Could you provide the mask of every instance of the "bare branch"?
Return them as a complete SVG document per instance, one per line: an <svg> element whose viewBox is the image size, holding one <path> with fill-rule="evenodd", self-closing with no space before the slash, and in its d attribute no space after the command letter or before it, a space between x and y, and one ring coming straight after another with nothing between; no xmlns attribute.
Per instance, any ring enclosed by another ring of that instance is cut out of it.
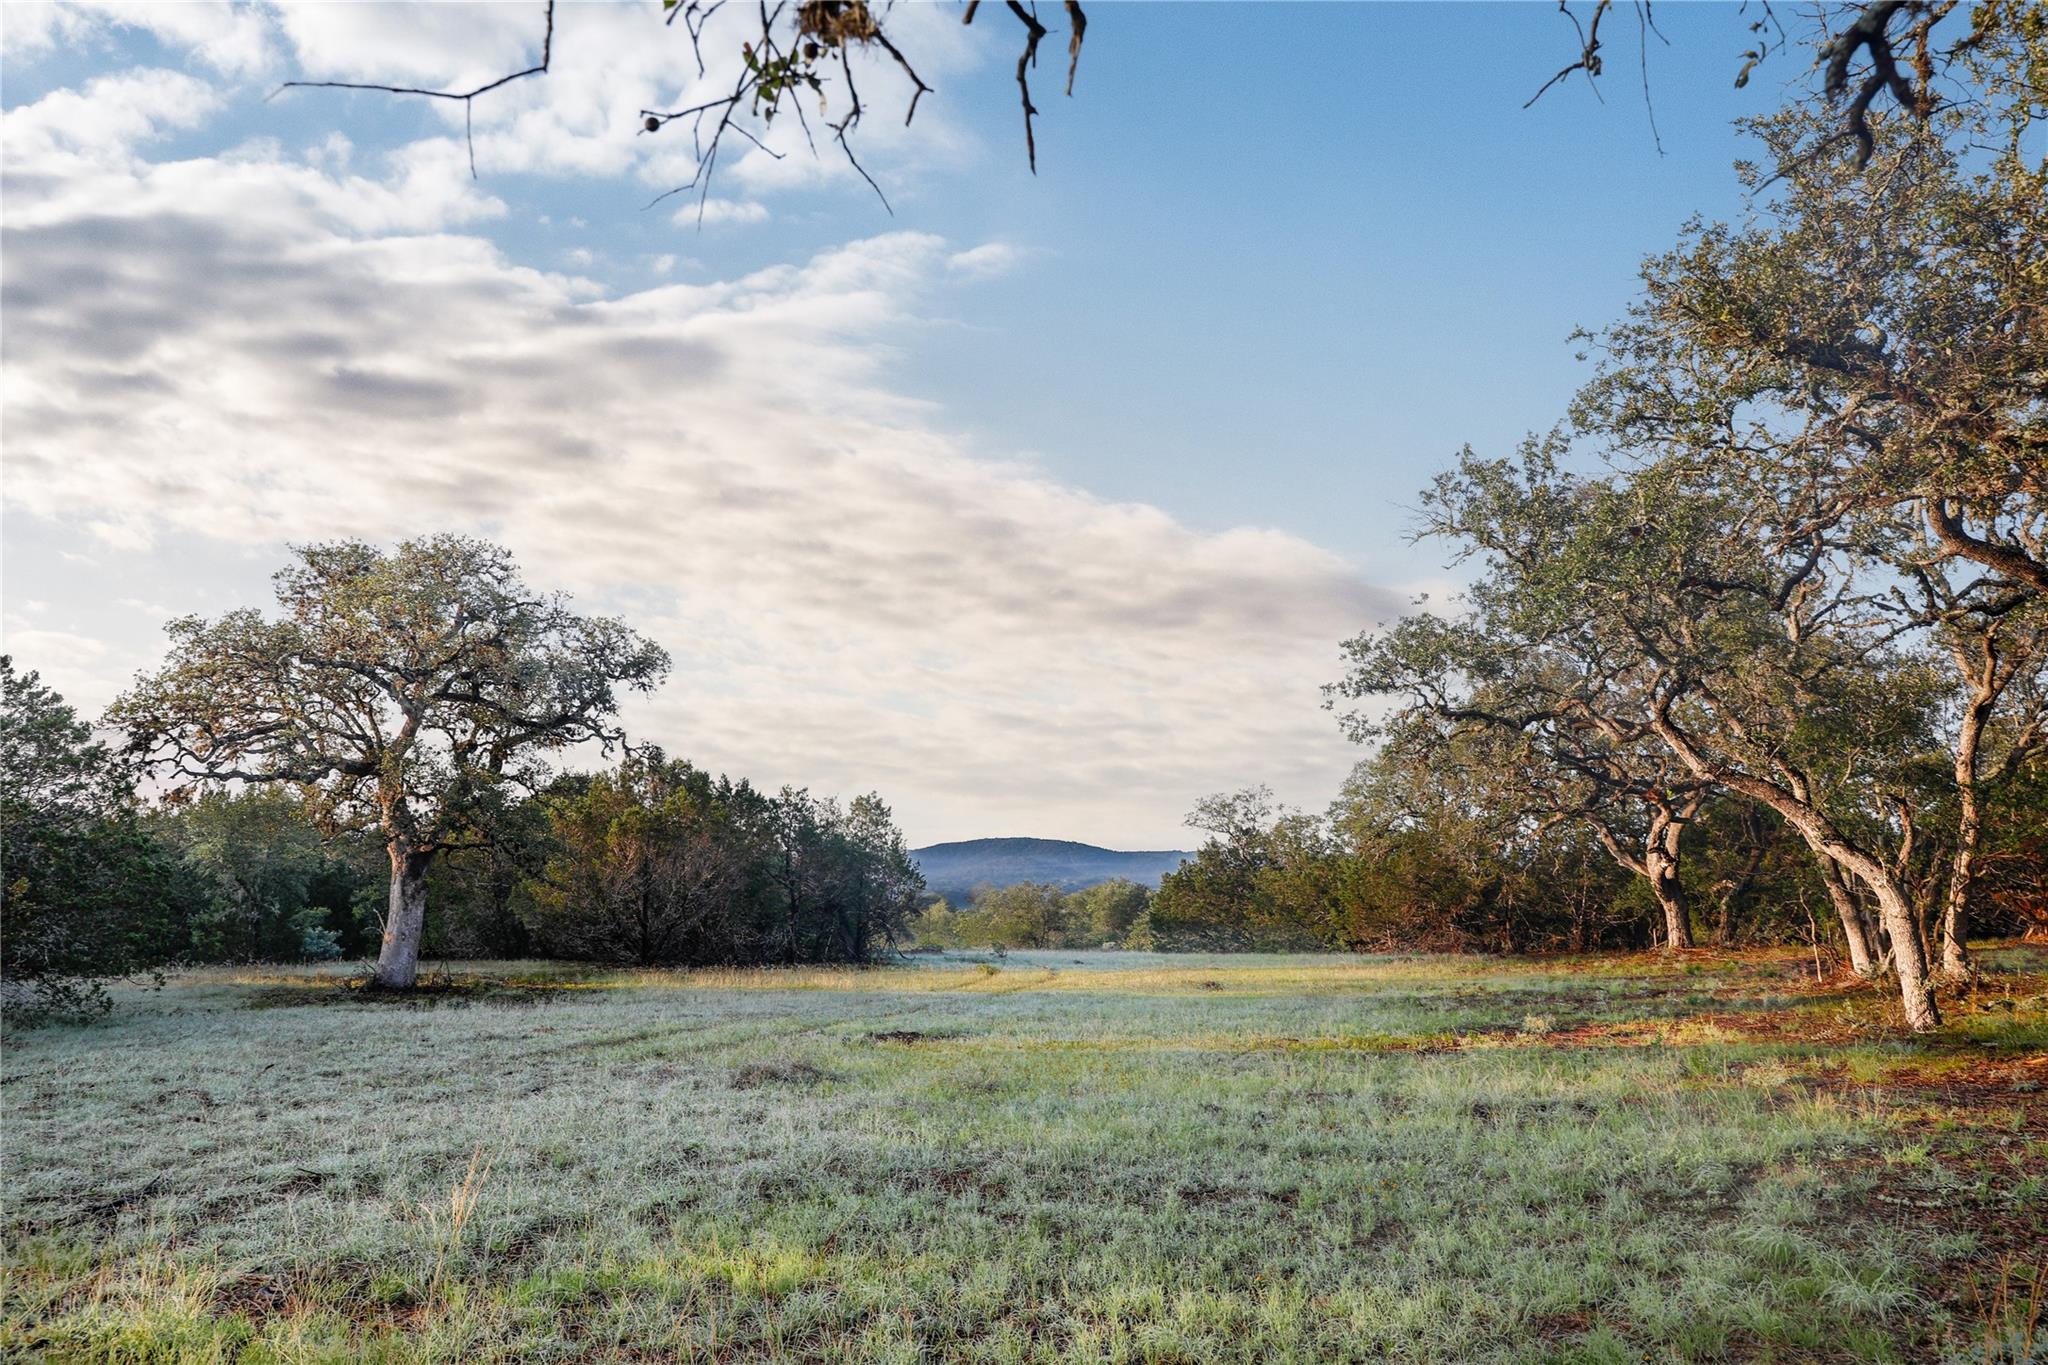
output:
<svg viewBox="0 0 2048 1365"><path fill-rule="evenodd" d="M1580 27L1577 17L1570 10L1568 0L1559 0L1558 8L1581 32L1581 54L1577 60L1558 71L1523 105L1524 110L1531 107L1551 88L1575 72L1584 71L1596 97L1600 99L1596 79L1601 73L1603 64L1600 55L1599 26L1607 11L1611 8L1612 0L1598 0L1589 29Z"/></svg>
<svg viewBox="0 0 2048 1365"><path fill-rule="evenodd" d="M879 186L859 162L847 139L848 131L856 125L862 114L862 107L844 45L840 49L841 67L847 86L850 105L848 113L839 123L830 125L837 141L849 162L881 200L886 211L893 217L893 211Z"/></svg>
<svg viewBox="0 0 2048 1365"><path fill-rule="evenodd" d="M1847 110L1847 130L1857 143L1856 166L1866 166L1874 152L1874 138L1868 123L1869 106L1878 94L1888 88L1901 108L1923 117L1931 110L1930 97L1917 94L1896 63L1889 27L1895 15L1908 7L1908 0L1872 0L1845 31L1821 50L1826 62L1823 90L1828 99L1839 99L1848 89L1851 62L1859 48L1867 52L1871 64ZM1929 27L1948 6L1928 6L1919 23L1908 30L1909 36L1917 32L1917 41L1924 50Z"/></svg>
<svg viewBox="0 0 2048 1365"><path fill-rule="evenodd" d="M1087 18L1078 0L1065 0L1065 6L1070 22L1070 38L1069 45L1070 63L1065 94L1071 98L1079 57L1081 53L1087 22Z"/></svg>
<svg viewBox="0 0 2048 1365"><path fill-rule="evenodd" d="M288 81L279 86L278 93L290 88L320 88L362 90L456 101L464 105L465 139L472 179L478 179L474 156L472 113L472 100L517 80L546 73L550 66L555 7L554 0L548 0L545 13L545 30L540 61L536 65L495 79L466 92L457 92L383 84L334 81Z"/></svg>
<svg viewBox="0 0 2048 1365"><path fill-rule="evenodd" d="M1635 0L1639 34L1639 68L1647 116L1649 121L1654 144L1659 155L1665 155L1657 125L1647 66L1647 36L1656 29L1651 11L1652 0ZM1658 36L1669 45L1660 32Z"/></svg>
<svg viewBox="0 0 2048 1365"><path fill-rule="evenodd" d="M882 33L878 31L874 40L897 61L913 83L915 87L904 121L906 128L912 122L919 98L925 93L930 93L931 89L920 77L897 47ZM848 80L851 88L851 78L849 73Z"/></svg>
<svg viewBox="0 0 2048 1365"><path fill-rule="evenodd" d="M1048 32L1045 26L1017 0L1006 0L1007 6L1026 28L1026 43L1017 63L1016 77L1020 90L1027 144L1027 155L1031 171L1035 176L1035 136L1032 121L1037 112L1031 98L1028 82L1028 69L1035 67L1038 45Z"/></svg>

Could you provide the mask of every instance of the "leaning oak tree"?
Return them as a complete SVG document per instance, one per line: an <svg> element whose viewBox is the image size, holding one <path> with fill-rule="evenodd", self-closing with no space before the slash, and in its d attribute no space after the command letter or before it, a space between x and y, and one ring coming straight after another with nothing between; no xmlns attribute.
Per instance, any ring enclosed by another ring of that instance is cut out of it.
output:
<svg viewBox="0 0 2048 1365"><path fill-rule="evenodd" d="M415 984L426 909L427 871L436 854L474 843L510 789L530 790L544 775L544 755L587 741L608 749L622 738L613 723L620 685L647 692L667 673L668 655L615 619L574 615L561 595L536 593L522 582L509 552L486 542L446 535L404 542L389 554L356 540L298 547L299 562L274 576L280 619L244 608L209 622L192 616L169 623L170 659L117 701L107 719L130 732L132 748L164 771L198 781L286 784L297 791L323 829L376 829L388 843L392 883L374 984L403 990Z"/></svg>
<svg viewBox="0 0 2048 1365"><path fill-rule="evenodd" d="M1691 487L1748 505L1755 535L1811 558L1799 581L1829 563L1872 584L1870 606L1903 643L1949 663L1956 721L1934 736L1953 768L1954 850L1942 920L1941 973L1968 975L1967 929L1986 785L2006 784L2043 743L2027 705L2048 589L2048 161L2038 135L2048 114L2048 15L2038 10L1968 57L1984 101L1952 104L1923 122L1880 118L1868 128L1862 174L1822 155L1836 137L1825 111L1797 107L1751 126L1766 154L1743 171L1755 211L1740 225L1694 224L1678 248L1645 264L1645 291L1626 322L1596 337L1602 373L1582 394L1574 415L1628 463L1662 461ZM1826 883L1839 909L1850 905L1850 890L1834 875Z"/></svg>
<svg viewBox="0 0 2048 1365"><path fill-rule="evenodd" d="M1521 816L1544 826L1570 822L1589 828L1618 866L1646 879L1664 922L1664 947L1675 950L1695 947L1680 874L1681 840L1712 790L1655 739L1649 724L1651 670L1632 642L1589 629L1577 614L1584 595L1568 571L1591 491L1560 475L1553 444L1534 439L1525 446L1522 466L1466 455L1424 491L1420 534L1453 543L1456 561L1482 564L1456 619L1421 612L1344 644L1350 666L1345 678L1325 689L1326 704L1388 697L1400 705L1389 721L1357 709L1340 717L1349 737L1364 744L1397 735L1450 752L1462 745L1500 766ZM1496 731L1491 743L1472 747L1469 736Z"/></svg>
<svg viewBox="0 0 2048 1365"><path fill-rule="evenodd" d="M1919 1032L1939 1023L1905 869L1913 840L1910 814L1897 799L1903 770L1924 751L1941 680L1872 606L1853 563L1818 555L1806 543L1769 544L1744 504L1689 491L1680 476L1663 466L1639 470L1627 482L1600 482L1601 504L1565 559L1586 627L1639 652L1649 673L1649 729L1699 780L1770 808L1804 839L1824 868L1831 865L1875 899L1909 1026Z"/></svg>

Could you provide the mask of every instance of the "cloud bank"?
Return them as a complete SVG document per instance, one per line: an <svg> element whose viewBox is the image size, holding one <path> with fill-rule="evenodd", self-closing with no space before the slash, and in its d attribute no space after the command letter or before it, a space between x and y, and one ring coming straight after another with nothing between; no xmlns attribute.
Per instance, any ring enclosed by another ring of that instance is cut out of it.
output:
<svg viewBox="0 0 2048 1365"><path fill-rule="evenodd" d="M608 298L585 280L520 264L461 228L503 212L440 140L403 149L378 177L352 173L345 143L296 160L262 144L214 158L149 160L154 139L207 118L213 88L187 74L144 69L57 94L6 115L4 405L7 508L81 531L161 586L180 575L169 545L206 541L283 559L285 542L461 530L502 540L535 580L626 616L676 655L676 676L628 720L674 753L769 781L884 792L917 840L1032 832L1146 847L1179 842L1178 818L1201 793L1264 779L1301 802L1326 799L1351 758L1316 702L1341 638L1394 606L1334 554L1272 529L1196 530L1152 505L1108 502L962 444L939 413L895 391L892 341L933 323L979 276L1019 266L1008 248L894 232L721 283L673 284ZM10 636L25 665L99 697L119 686L102 651L25 619L10 601Z"/></svg>

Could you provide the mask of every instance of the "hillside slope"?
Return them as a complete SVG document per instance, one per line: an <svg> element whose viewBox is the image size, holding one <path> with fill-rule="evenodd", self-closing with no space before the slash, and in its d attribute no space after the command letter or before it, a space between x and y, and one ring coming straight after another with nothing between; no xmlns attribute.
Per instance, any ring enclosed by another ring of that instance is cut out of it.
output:
<svg viewBox="0 0 2048 1365"><path fill-rule="evenodd" d="M1079 842L1032 838L988 838L937 844L912 850L931 890L956 904L964 900L974 886L985 883L1001 887L1022 882L1050 883L1072 891L1121 877L1156 888L1162 877L1192 855L1183 851L1117 851Z"/></svg>

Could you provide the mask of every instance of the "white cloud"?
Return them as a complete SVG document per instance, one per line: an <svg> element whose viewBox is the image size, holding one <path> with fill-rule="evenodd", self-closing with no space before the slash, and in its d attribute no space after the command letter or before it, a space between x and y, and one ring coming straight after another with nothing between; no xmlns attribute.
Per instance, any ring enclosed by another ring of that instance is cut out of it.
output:
<svg viewBox="0 0 2048 1365"><path fill-rule="evenodd" d="M0 28L9 56L40 54L59 42L75 45L113 28L144 30L162 43L189 51L196 59L225 76L256 79L272 72L278 60L271 17L262 7L223 0L136 3L113 0L69 0L62 4L39 4L12 0L1 8Z"/></svg>
<svg viewBox="0 0 2048 1365"><path fill-rule="evenodd" d="M678 676L631 720L674 751L768 781L883 789L919 838L1043 832L1153 845L1176 839L1176 817L1202 792L1263 777L1299 801L1324 798L1352 758L1315 702L1340 639L1390 605L1334 555L1275 530L1195 531L1152 505L1105 502L1028 469L973 458L935 413L890 386L891 341L927 318L944 280L1003 254L898 232L724 282L664 285L598 302L581 281L524 267L449 226L501 209L449 164L459 142L417 143L381 182L254 148L232 161L87 157L41 132L43 103L24 111L26 159L10 158L0 396L8 439L8 507L88 530L141 581L176 583L179 567L153 547L171 534L283 555L283 542L348 534L377 540L452 528L494 536L514 548L534 578L626 614L675 653ZM103 666L63 640L35 638L83 671Z"/></svg>
<svg viewBox="0 0 2048 1365"><path fill-rule="evenodd" d="M693 197L685 197L682 205L673 213L672 222L679 226L711 225L732 223L753 224L767 221L770 215L766 206L756 201L736 201L719 198L710 198L700 201Z"/></svg>
<svg viewBox="0 0 2048 1365"><path fill-rule="evenodd" d="M703 39L704 72L680 27L664 25L656 8L615 3L558 6L548 72L512 82L473 102L409 99L444 131L396 154L467 176L468 140L483 176L633 177L653 190L675 188L694 178L697 150L686 120L645 135L641 110L687 108L729 92L742 69L741 43L757 20L744 6L728 6L710 22ZM4 5L8 59L33 60L57 45L92 48L125 31L144 31L188 64L205 67L250 99L286 78L389 83L452 91L472 89L539 61L545 6L534 4L456 5L365 3L90 3ZM702 221L748 227L768 220L764 196L824 188L856 195L880 211L865 181L828 137L817 134L817 148L792 117L768 126L748 118L749 137L731 136L717 160L715 187L737 196L713 198ZM922 100L911 127L901 120L913 87L890 57L857 53L852 64L868 114L852 140L865 166L895 195L933 166L955 171L979 149L956 108L934 97ZM967 30L948 7L921 3L894 9L891 31L926 79L966 92L992 41L983 25ZM408 96L326 89L290 89L273 96L294 109L332 110L337 121L374 103L407 102ZM118 105L87 111L74 94L70 107L47 112L80 115L71 146L114 137L124 147L144 135L106 126L124 112ZM489 199L468 186L432 188L421 177L409 188L445 216L456 204ZM351 146L344 137L301 152L315 166L346 170ZM828 75L823 96L833 118L846 110L842 83ZM676 220L697 223L692 204Z"/></svg>
<svg viewBox="0 0 2048 1365"><path fill-rule="evenodd" d="M468 5L369 3L336 4L328 0L275 5L276 21L304 79L364 81L442 89L469 89L537 62L544 31L543 4ZM557 20L565 58L572 35L569 7L563 6ZM578 9L573 30L579 36L588 17ZM642 9L635 16L644 21L650 16Z"/></svg>
<svg viewBox="0 0 2048 1365"><path fill-rule="evenodd" d="M168 49L250 89L287 78L385 83L448 91L469 90L539 62L544 30L543 4L229 3L94 3L4 5L8 58L37 58L55 45L91 45L121 30L145 30ZM486 175L632 176L652 187L669 188L690 180L697 164L689 128L683 121L643 135L641 110L686 108L730 92L742 69L741 43L756 17L745 6L727 6L704 31L702 73L680 25L664 25L658 8L643 5L581 4L557 7L549 70L499 88L467 107L453 100L413 100L457 142L472 124L478 167ZM901 176L928 165L956 165L975 148L954 110L932 97L921 102L913 126L902 125L912 86L885 54L856 54L854 70L870 114L854 139L865 164L884 175ZM796 120L784 118L774 128L747 124L761 144L733 136L720 159L718 178L755 194L836 185L867 196L867 187L837 148L820 138L830 155L815 155ZM948 7L924 4L897 7L890 30L929 80L954 84L982 61L983 34L963 28ZM277 97L297 107L347 109L409 97L369 92L293 88ZM842 84L829 76L824 96L836 118L845 108ZM759 222L755 207L739 203L731 222Z"/></svg>
<svg viewBox="0 0 2048 1365"><path fill-rule="evenodd" d="M287 164L273 139L255 138L213 159L158 163L137 161L140 146L175 129L197 126L221 106L216 89L181 73L142 69L94 79L81 90L61 89L5 113L0 125L9 189L7 219L14 228L102 213L137 218L174 211L266 216L271 222L296 221L311 209L324 225L352 233L434 230L504 214L505 205L469 180L461 143L440 138L413 142L384 157L384 177L332 174L332 157ZM133 192L144 197L135 205L119 202Z"/></svg>
<svg viewBox="0 0 2048 1365"><path fill-rule="evenodd" d="M949 269L968 277L981 278L1007 273L1019 263L1023 254L1014 246L1005 242L993 241L956 253L947 258L946 264Z"/></svg>
<svg viewBox="0 0 2048 1365"><path fill-rule="evenodd" d="M19 173L33 165L59 156L100 160L126 158L137 144L198 124L220 106L219 93L204 82L175 71L140 69L90 80L81 90L60 89L32 104L9 109L0 120L0 134L11 173Z"/></svg>
<svg viewBox="0 0 2048 1365"><path fill-rule="evenodd" d="M0 633L0 647L15 657L17 667L25 671L60 670L75 672L89 669L101 662L108 652L106 645L100 640L69 631L17 627L11 626Z"/></svg>

